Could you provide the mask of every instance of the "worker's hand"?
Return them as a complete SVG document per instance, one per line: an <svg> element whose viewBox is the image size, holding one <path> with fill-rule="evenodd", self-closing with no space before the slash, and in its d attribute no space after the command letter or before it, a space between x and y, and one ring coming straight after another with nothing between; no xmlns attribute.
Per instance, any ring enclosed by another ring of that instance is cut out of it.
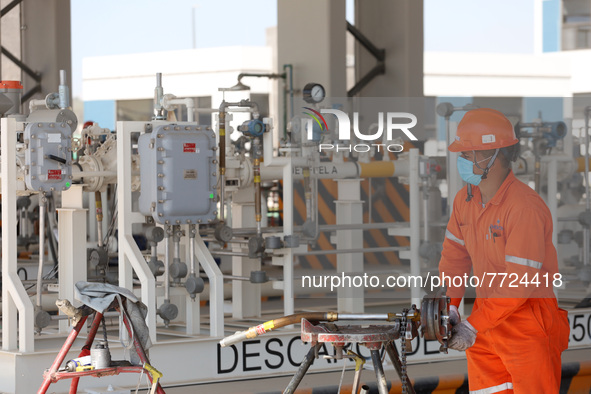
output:
<svg viewBox="0 0 591 394"><path fill-rule="evenodd" d="M452 336L448 343L448 348L460 351L464 351L470 347L474 345L476 338L477 334L477 330L467 321L462 321L453 328L452 332Z"/></svg>
<svg viewBox="0 0 591 394"><path fill-rule="evenodd" d="M451 327L455 326L460 323L461 319L458 309L455 305L450 305L449 310L449 323L453 326Z"/></svg>

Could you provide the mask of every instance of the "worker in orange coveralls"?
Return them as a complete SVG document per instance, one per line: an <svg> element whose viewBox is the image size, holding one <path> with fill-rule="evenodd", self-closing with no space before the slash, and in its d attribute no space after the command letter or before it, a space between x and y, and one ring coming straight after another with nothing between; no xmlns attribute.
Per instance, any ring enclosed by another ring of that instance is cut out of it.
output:
<svg viewBox="0 0 591 394"><path fill-rule="evenodd" d="M466 351L467 356L470 393L484 394L501 393L558 393L561 379L561 354L568 346L569 328L566 311L559 309L552 287L560 285L556 251L552 241L552 217L542 198L536 192L516 178L510 168L510 162L516 160L519 150L519 143L511 123L502 113L492 109L482 108L468 111L458 125L455 141L447 148L452 152L461 152L456 165L462 178L468 184L455 195L451 217L447 227L439 269L441 277L451 299L450 314L453 335L448 344L451 349ZM466 285L476 287L477 296L470 316L462 322L457 309L464 294ZM459 277L472 279L460 284Z"/></svg>

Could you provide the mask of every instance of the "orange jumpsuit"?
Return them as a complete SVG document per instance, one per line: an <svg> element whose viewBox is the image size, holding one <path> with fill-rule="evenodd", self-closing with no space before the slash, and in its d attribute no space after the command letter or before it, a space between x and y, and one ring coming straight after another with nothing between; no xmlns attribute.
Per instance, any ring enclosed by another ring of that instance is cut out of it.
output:
<svg viewBox="0 0 591 394"><path fill-rule="evenodd" d="M472 186L473 199L467 201L467 186L455 196L452 214L447 228L439 270L454 305L458 306L465 291L465 284L446 282L445 277L463 277L471 274L482 280L478 284L474 281L477 297L471 314L467 320L478 332L475 344L466 351L467 356L470 393L484 394L497 393L559 393L561 372L561 352L568 347L569 328L566 311L559 309L553 291L554 274L558 273L557 255L552 240L552 220L549 210L539 195L510 172L496 194L486 205L482 205L479 187Z"/></svg>

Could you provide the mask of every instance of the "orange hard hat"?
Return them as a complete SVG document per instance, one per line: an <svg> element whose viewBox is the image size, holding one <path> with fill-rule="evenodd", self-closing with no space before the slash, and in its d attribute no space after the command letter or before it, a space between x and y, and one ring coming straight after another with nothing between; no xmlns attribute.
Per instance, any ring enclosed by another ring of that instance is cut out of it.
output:
<svg viewBox="0 0 591 394"><path fill-rule="evenodd" d="M448 150L452 152L458 152L476 150L484 150L504 148L520 142L516 137L513 126L504 114L496 110L488 108L478 108L467 112L458 125L455 140L449 145Z"/></svg>

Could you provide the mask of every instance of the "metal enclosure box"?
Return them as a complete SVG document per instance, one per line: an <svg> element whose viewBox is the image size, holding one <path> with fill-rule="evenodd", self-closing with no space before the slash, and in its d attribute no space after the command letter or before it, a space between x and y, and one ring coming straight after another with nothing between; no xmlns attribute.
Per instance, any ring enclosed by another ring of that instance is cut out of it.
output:
<svg viewBox="0 0 591 394"><path fill-rule="evenodd" d="M143 215L152 216L156 223L169 224L206 223L215 219L217 214L216 193L216 165L214 148L216 143L214 132L208 127L191 124L167 124L154 126L152 132L146 132L139 137L138 144L140 159L140 170L141 190L139 200L140 211Z"/></svg>
<svg viewBox="0 0 591 394"><path fill-rule="evenodd" d="M71 127L64 122L57 123L53 122L34 122L27 125L24 132L24 140L26 144L25 155L25 180L27 188L36 191L58 191L67 190L71 185L71 167L72 163L71 154Z"/></svg>

